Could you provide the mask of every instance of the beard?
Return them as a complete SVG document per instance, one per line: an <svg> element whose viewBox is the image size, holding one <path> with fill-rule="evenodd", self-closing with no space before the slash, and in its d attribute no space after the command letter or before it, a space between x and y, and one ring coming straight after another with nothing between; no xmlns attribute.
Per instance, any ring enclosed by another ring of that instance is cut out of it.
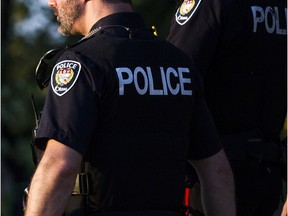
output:
<svg viewBox="0 0 288 216"><path fill-rule="evenodd" d="M60 24L58 29L59 33L65 36L68 36L73 34L72 29L75 22L82 14L84 9L84 6L77 0L66 0L64 3L58 6L56 11L58 15L58 20Z"/></svg>

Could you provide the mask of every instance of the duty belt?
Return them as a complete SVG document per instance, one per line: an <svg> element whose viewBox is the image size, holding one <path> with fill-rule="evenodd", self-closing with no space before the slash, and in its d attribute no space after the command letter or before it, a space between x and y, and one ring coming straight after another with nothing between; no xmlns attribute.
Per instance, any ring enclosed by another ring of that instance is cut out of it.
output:
<svg viewBox="0 0 288 216"><path fill-rule="evenodd" d="M280 162L280 142L269 140L265 140L262 135L259 129L251 131L237 134L232 134L224 135L220 136L223 146L228 158L231 160L242 160L255 159L261 161L263 160L273 162Z"/></svg>

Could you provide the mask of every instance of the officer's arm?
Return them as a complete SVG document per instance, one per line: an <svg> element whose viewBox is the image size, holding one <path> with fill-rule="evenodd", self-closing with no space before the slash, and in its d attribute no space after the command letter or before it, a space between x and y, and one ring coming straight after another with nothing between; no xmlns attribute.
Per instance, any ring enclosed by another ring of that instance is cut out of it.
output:
<svg viewBox="0 0 288 216"><path fill-rule="evenodd" d="M201 191L202 201L205 213L206 216L235 216L236 214L235 200L234 183L232 171L223 149L216 154L208 158L200 160L194 161L190 161L195 168L198 174L201 186Z"/></svg>
<svg viewBox="0 0 288 216"><path fill-rule="evenodd" d="M43 156L33 177L29 191L27 208L25 214L27 216L43 216L62 215L63 212L66 206L72 191L77 173L79 171L82 157L79 153L72 149L66 146L61 143L54 140L49 140L45 151Z"/></svg>

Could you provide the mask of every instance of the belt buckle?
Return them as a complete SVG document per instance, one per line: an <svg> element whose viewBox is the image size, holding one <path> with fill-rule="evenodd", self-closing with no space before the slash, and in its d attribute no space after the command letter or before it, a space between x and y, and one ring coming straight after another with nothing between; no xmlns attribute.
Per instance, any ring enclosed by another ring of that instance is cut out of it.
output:
<svg viewBox="0 0 288 216"><path fill-rule="evenodd" d="M86 196L84 195L89 195L89 181L88 174L86 173L81 173L77 174L77 175L73 191L72 190L72 195L81 195Z"/></svg>

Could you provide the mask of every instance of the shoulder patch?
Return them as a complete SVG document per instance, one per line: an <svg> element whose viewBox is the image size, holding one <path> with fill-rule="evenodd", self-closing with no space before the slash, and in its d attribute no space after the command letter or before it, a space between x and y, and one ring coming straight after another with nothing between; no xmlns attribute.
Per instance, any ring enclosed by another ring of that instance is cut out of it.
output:
<svg viewBox="0 0 288 216"><path fill-rule="evenodd" d="M181 6L180 6L176 12L175 17L177 23L181 25L184 25L192 16L198 7L201 1L202 0L184 0L184 1Z"/></svg>
<svg viewBox="0 0 288 216"><path fill-rule="evenodd" d="M81 68L81 64L79 62L70 60L64 60L55 65L51 76L51 86L55 94L59 96L62 96L70 90L76 82L80 73Z"/></svg>

